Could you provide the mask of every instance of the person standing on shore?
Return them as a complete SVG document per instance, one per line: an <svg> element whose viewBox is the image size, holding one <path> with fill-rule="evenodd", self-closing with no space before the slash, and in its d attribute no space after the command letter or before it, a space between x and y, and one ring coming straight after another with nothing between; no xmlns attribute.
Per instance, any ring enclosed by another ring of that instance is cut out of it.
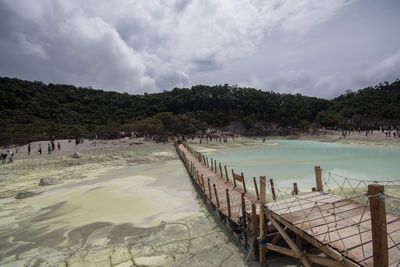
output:
<svg viewBox="0 0 400 267"><path fill-rule="evenodd" d="M50 143L48 143L48 154L52 154L52 147Z"/></svg>
<svg viewBox="0 0 400 267"><path fill-rule="evenodd" d="M41 154L42 154L42 149L41 144L39 144L38 153Z"/></svg>
<svg viewBox="0 0 400 267"><path fill-rule="evenodd" d="M6 161L8 154L3 152L1 152L1 157L2 163L6 163Z"/></svg>
<svg viewBox="0 0 400 267"><path fill-rule="evenodd" d="M29 142L28 147L28 155L30 155L31 151L31 145Z"/></svg>
<svg viewBox="0 0 400 267"><path fill-rule="evenodd" d="M9 156L9 160L8 163L13 163L13 152L10 150L7 151Z"/></svg>

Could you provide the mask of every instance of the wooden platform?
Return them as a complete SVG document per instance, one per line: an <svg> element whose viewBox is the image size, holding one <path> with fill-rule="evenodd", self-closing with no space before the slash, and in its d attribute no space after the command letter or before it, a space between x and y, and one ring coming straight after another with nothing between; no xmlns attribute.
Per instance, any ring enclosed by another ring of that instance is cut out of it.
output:
<svg viewBox="0 0 400 267"><path fill-rule="evenodd" d="M228 211L226 189L228 189L231 206L231 215L230 217L234 222L239 223L241 220L242 215L242 211L241 194L244 193L243 189L238 187L235 188L233 182L229 181L217 174L200 161L182 145L179 145L178 149L183 153L188 161L194 165L195 170L199 172L200 176L202 173L205 186L205 190L200 186L208 198L213 204L215 206L217 206L217 202L215 193L214 189L214 185L215 185L218 197L219 206L218 209L226 216L228 216ZM252 195L245 192L244 196L246 204L246 210L251 211L251 204L257 199ZM208 178L210 181L210 189L208 186Z"/></svg>
<svg viewBox="0 0 400 267"><path fill-rule="evenodd" d="M380 213L379 209L385 210L383 186L374 184L370 185L365 204L329 193L323 191L320 167L316 166L316 191L297 195L292 195L266 203L266 180L264 176L260 177L259 192L256 181L254 181L257 197L245 192L244 176L233 173L228 179L228 171L223 172L222 167L214 162L208 163L208 159L185 144L176 144L176 148L192 178L202 193L219 212L225 218L229 218L241 232L246 246L248 245L248 234L251 238L251 246L256 247L253 251L253 258L258 257L255 251L259 251L260 264L264 263L264 256L269 250L297 258L306 266L310 266L314 263L327 266L375 266L386 266L375 262L387 262L377 260L381 255L389 261L389 266L400 266L400 216L389 213ZM301 240L305 240L325 253L327 257L314 255L304 252L301 246ZM385 244L387 238L387 249L376 249L377 239L383 240L381 244ZM275 200L275 187L271 179L271 194ZM266 233L272 225L277 231L270 233ZM379 194L372 192L375 187L380 189ZM375 225L383 225L384 227L371 227L373 220ZM243 187L238 186L237 182L243 182ZM277 245L280 240L284 240L282 245ZM371 220L371 210L375 214ZM372 202L378 205L373 208ZM380 234L375 230L379 228ZM386 217L386 223L382 223Z"/></svg>
<svg viewBox="0 0 400 267"><path fill-rule="evenodd" d="M266 204L266 212L270 213L276 220L288 226L290 225L290 229L314 239L323 247L329 249L333 249L357 263L363 266L373 266L372 232L371 231L371 216L369 206L355 201L341 198L341 197L324 192L312 192ZM391 237L388 239L389 255L389 264L395 266L400 260L400 253L398 249L392 246L400 240L400 216L388 213L386 215L388 224L387 230Z"/></svg>

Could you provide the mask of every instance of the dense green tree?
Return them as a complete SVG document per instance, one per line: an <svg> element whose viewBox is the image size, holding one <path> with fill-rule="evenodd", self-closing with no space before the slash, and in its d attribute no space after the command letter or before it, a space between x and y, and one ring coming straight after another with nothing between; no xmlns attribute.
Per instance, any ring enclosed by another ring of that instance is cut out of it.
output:
<svg viewBox="0 0 400 267"><path fill-rule="evenodd" d="M213 86L197 85L190 88L177 88L159 93L136 95L83 88L59 84L45 84L41 82L32 82L16 79L0 78L0 144L24 142L38 138L48 138L52 135L62 138L72 138L82 135L90 137L98 135L104 138L117 137L122 129L128 132L135 131L141 134L153 134L160 135L181 133L188 134L204 131L208 126L225 127L235 122L240 122L248 129L261 129L273 124L281 128L306 130L312 124L316 122L321 125L335 127L368 127L385 123L400 124L400 84L398 80L391 84L385 83L363 89L356 92L349 91L331 101L302 95L282 94L250 88L242 88L232 87L226 84Z"/></svg>

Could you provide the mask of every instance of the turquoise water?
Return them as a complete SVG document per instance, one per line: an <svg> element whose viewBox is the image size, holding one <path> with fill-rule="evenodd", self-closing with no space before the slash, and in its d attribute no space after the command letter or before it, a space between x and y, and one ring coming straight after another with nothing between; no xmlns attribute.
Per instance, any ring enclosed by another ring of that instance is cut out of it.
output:
<svg viewBox="0 0 400 267"><path fill-rule="evenodd" d="M299 188L306 188L310 189L315 186L314 166L320 166L324 171L325 178L327 178L327 172L334 173L346 177L365 180L400 180L400 150L379 147L306 141L288 140L275 140L257 145L234 147L227 147L206 154L229 168L233 168L237 172L243 172L248 185L253 184L252 177L266 176L267 179L273 178L276 184L284 186L291 186L293 182L297 181Z"/></svg>

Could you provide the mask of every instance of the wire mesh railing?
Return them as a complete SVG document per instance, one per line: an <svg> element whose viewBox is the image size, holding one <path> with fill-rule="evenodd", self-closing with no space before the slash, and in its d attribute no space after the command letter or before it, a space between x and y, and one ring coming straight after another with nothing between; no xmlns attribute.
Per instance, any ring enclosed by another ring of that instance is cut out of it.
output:
<svg viewBox="0 0 400 267"><path fill-rule="evenodd" d="M400 266L400 180L383 180L355 179L324 170L319 170L320 184L318 183L316 166L316 187L312 190L318 192L304 191L300 192L297 187L289 187L276 184L271 180L266 183L266 199L267 203L265 207L266 212L273 212L289 220L293 225L312 236L326 246L336 249L344 256L352 259L365 266L372 266L374 262L374 231L379 231L387 242L387 257L390 265ZM371 200L383 201L383 209L389 212L384 214L385 222L374 227L372 207ZM207 163L208 159L204 157L193 149L189 148L197 159L223 179L227 172L214 162L212 169ZM243 213L241 197L232 197L231 197L231 212L238 215ZM373 194L368 190L371 184L376 184L384 186L385 191L378 194ZM226 201L226 197L221 196L220 201Z"/></svg>

